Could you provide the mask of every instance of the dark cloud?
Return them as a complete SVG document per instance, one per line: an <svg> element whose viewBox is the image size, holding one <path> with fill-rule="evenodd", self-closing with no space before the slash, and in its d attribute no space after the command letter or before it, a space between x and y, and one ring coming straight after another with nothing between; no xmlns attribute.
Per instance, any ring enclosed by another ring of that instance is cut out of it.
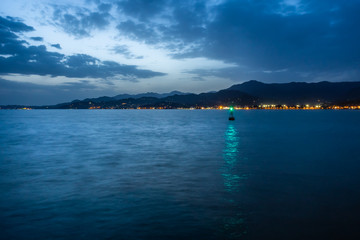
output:
<svg viewBox="0 0 360 240"><path fill-rule="evenodd" d="M121 13L125 14L129 16L137 18L143 21L145 21L159 14L168 6L169 2L170 1L164 0L123 0L125 1L120 1L116 4Z"/></svg>
<svg viewBox="0 0 360 240"><path fill-rule="evenodd" d="M206 28L207 20L208 22L207 15L208 13L206 7L205 1L203 2L198 1L191 4L185 4L188 2L184 2L175 8L173 10L173 14L174 24L172 27L168 27L165 32L165 36L171 36L175 39L180 39L186 42L190 42L197 41L205 36Z"/></svg>
<svg viewBox="0 0 360 240"><path fill-rule="evenodd" d="M125 65L110 61L101 61L98 59L88 55L80 54L68 56L55 52L49 52L44 45L36 46L25 46L23 41L19 40L18 36L16 35L7 28L0 28L0 35L4 36L0 40L0 54L5 55L11 55L6 57L0 56L0 75L5 75L13 73L22 74L49 75L53 77L58 76L63 76L71 78L105 78L116 77L125 80L136 80L136 78L150 78L156 76L163 76L165 74L148 70L137 69L137 67L132 65Z"/></svg>
<svg viewBox="0 0 360 240"><path fill-rule="evenodd" d="M121 13L126 15L133 19L124 21L118 24L117 28L122 36L126 36L132 39L142 41L148 44L159 44L171 50L180 50L186 48L188 44L195 43L199 43L203 41L205 36L205 29L204 27L207 20L207 16L206 1L177 1L175 2L167 0L156 1L138 0L134 1L122 1L118 3L118 8Z"/></svg>
<svg viewBox="0 0 360 240"><path fill-rule="evenodd" d="M4 18L0 16L0 29L5 29L14 32L25 32L32 31L36 30L34 28L23 23L20 19L7 16L8 17Z"/></svg>
<svg viewBox="0 0 360 240"><path fill-rule="evenodd" d="M68 66L66 76L69 77L96 77L100 78L113 77L119 75L126 77L128 77L124 79L137 78L147 78L164 75L164 74L147 70L141 70L136 68L136 66L128 65L122 65L112 61L102 61L102 62L97 59L87 55L81 54L73 55L67 58L64 64Z"/></svg>
<svg viewBox="0 0 360 240"><path fill-rule="evenodd" d="M344 66L347 59L350 60L353 50L359 51L357 49L349 50L347 45L353 40L346 41L343 34L350 35L356 39L359 38L358 34L350 32L341 32L340 26L332 26L331 22L337 18L328 8L328 12L312 12L304 14L285 16L272 12L273 8L268 7L269 4L254 4L250 2L229 2L223 5L215 21L208 25L207 37L206 56L213 58L224 59L241 64L246 63L248 66L268 69L291 68L296 68L302 71L315 70L327 68L331 69L340 65Z"/></svg>
<svg viewBox="0 0 360 240"><path fill-rule="evenodd" d="M34 40L35 41L41 41L39 42L43 41L43 38L42 37L31 37L30 39Z"/></svg>
<svg viewBox="0 0 360 240"><path fill-rule="evenodd" d="M22 45L27 43L26 41L22 40L20 40L16 34L13 32L16 32L25 31L23 32L35 30L33 28L26 25L21 22L16 22L12 23L9 19L15 19L13 18L7 17L7 19L4 18L0 16L0 22L5 24L0 24L0 54L7 55L14 55L18 53L16 52L22 51L25 47ZM4 67L0 65L0 70ZM18 20L13 20L16 21Z"/></svg>
<svg viewBox="0 0 360 240"><path fill-rule="evenodd" d="M253 73L264 77L276 81L281 69L287 69L289 75L293 74L293 78L306 79L310 76L320 76L330 72L340 76L359 76L360 59L360 32L358 28L360 21L360 2L356 0L343 1L337 0L304 0L296 2L277 0L264 0L252 1L244 0L234 1L230 0L214 6L207 1L158 1L154 6L148 6L151 2L139 0L135 1L123 1L118 4L119 10L133 19L121 23L117 26L121 34L147 43L165 47L174 52L173 57L178 58L204 57L233 63L250 68L246 73L241 67L237 71L245 75ZM346 78L343 80L358 80Z"/></svg>
<svg viewBox="0 0 360 240"><path fill-rule="evenodd" d="M62 49L60 45L61 44L51 44L51 46L58 49Z"/></svg>
<svg viewBox="0 0 360 240"><path fill-rule="evenodd" d="M72 9L72 8L56 6L54 11L53 18L56 24L62 28L66 32L72 35L79 37L86 37L91 35L91 31L96 29L101 30L105 29L110 23L111 16L108 11L112 8L106 4L100 4L99 6L100 12L92 12L84 8Z"/></svg>
<svg viewBox="0 0 360 240"><path fill-rule="evenodd" d="M156 32L156 30L154 26L149 26L146 24L140 23L136 23L130 20L122 22L117 26L118 31L119 30L120 30L120 34L124 34L129 38L136 40L143 41L149 44L153 44L158 43L162 40L161 39L160 35Z"/></svg>
<svg viewBox="0 0 360 240"><path fill-rule="evenodd" d="M109 4L101 3L103 4L99 4L98 7L99 11L104 12L109 12L111 10L112 6L113 5Z"/></svg>

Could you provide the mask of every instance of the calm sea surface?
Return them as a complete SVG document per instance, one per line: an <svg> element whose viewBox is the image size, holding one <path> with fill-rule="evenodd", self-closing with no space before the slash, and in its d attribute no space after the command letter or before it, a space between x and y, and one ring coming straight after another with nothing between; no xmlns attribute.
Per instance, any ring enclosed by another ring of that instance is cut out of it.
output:
<svg viewBox="0 0 360 240"><path fill-rule="evenodd" d="M170 239L360 239L360 111L235 111L236 122L229 122L227 111L203 110L41 110L26 111L0 110L0 239Z"/></svg>

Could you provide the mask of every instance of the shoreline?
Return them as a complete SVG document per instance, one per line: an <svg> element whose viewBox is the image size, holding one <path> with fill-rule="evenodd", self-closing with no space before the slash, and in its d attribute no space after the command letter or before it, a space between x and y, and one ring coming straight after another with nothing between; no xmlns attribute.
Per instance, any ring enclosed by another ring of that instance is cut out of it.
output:
<svg viewBox="0 0 360 240"><path fill-rule="evenodd" d="M99 107L81 108L58 108L36 107L8 107L0 107L0 110L221 110L219 111L225 110L229 110L229 107L223 107L219 108L211 107L206 107L184 108L175 108L167 107L169 108L160 107L158 108L154 107L148 108L141 107L133 108L103 108ZM330 106L328 107L263 107L232 107L236 110L247 110L245 111L252 110L360 110L360 106Z"/></svg>

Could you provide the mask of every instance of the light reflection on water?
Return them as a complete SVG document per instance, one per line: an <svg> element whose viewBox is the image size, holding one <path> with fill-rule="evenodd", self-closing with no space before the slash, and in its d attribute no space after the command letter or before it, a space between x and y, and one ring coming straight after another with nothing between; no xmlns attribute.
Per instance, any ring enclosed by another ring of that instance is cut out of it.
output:
<svg viewBox="0 0 360 240"><path fill-rule="evenodd" d="M245 218L241 204L241 201L237 201L238 192L241 191L240 186L242 181L246 181L246 174L241 172L241 162L243 159L240 155L240 138L235 126L230 122L225 133L225 147L223 151L223 156L224 164L222 168L222 175L224 182L224 188L227 193L226 200L233 210L231 215L223 219L223 226L226 233L227 239L238 239L247 233L245 222Z"/></svg>
<svg viewBox="0 0 360 240"><path fill-rule="evenodd" d="M223 171L222 175L224 179L224 184L226 191L230 192L234 192L239 191L239 186L240 180L244 177L240 177L236 169L239 159L238 160L239 151L238 146L239 148L239 137L236 130L234 125L229 124L225 134L225 149L223 150L223 154L224 162Z"/></svg>

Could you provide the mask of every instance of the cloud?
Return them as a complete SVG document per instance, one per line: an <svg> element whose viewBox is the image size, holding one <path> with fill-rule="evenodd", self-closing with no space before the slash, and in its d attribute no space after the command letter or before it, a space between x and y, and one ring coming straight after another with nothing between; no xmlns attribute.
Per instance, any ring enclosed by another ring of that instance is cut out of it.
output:
<svg viewBox="0 0 360 240"><path fill-rule="evenodd" d="M125 21L120 22L117 26L121 36L126 36L134 40L142 41L148 44L160 45L168 49L184 52L181 50L189 47L185 45L201 42L205 36L204 33L204 25L207 19L207 10L205 1L188 1L174 2L166 0L156 1L137 0L133 1L122 1L117 4L119 12L128 17Z"/></svg>
<svg viewBox="0 0 360 240"><path fill-rule="evenodd" d="M101 3L103 4L99 4L98 7L99 11L104 12L109 12L111 10L112 6L113 5L109 4Z"/></svg>
<svg viewBox="0 0 360 240"><path fill-rule="evenodd" d="M103 47L132 60L139 58L124 45L131 42L143 49L151 49L153 54L144 51L144 55L148 56L141 64L147 64L161 54L161 60L171 57L177 59L161 66L168 71L170 63L185 59L194 59L217 60L238 67L220 70L197 69L192 74L203 79L214 77L221 79L244 80L257 78L271 82L284 81L312 81L316 79L330 79L357 80L360 73L360 33L357 29L360 23L360 2L356 0L341 1L337 0L259 0L255 1L243 0L185 0L181 1L167 0L121 0L116 1L104 0L87 0L86 6L76 7L77 3L54 7L53 23L76 38L84 38L103 30L104 36L95 36L91 40L91 44L108 37L113 38ZM9 44L3 54L12 55L2 60L7 61L20 51L28 66L18 69L39 69L42 62L35 58L25 57L25 52L34 51L48 57L56 63L50 66L55 70L41 70L55 76L66 71L68 76L80 76L80 69L94 76L104 75L101 71L108 71L109 75L103 77L112 78L117 70L122 79L132 80L137 77L133 72L140 69L98 60L92 60L89 55L77 56L54 55L49 49L31 46L18 37L20 31L30 31L34 29L15 18L2 18L0 22L2 27L0 32L1 40L6 39ZM72 61L76 58L87 59L89 61ZM177 76L170 75L171 81L176 81ZM100 54L101 48L95 50ZM199 66L192 66L191 70ZM329 75L339 76L334 78Z"/></svg>
<svg viewBox="0 0 360 240"><path fill-rule="evenodd" d="M138 78L148 78L165 75L163 73L139 69L133 65L126 65L111 61L103 61L85 54L77 54L69 56L55 52L49 52L44 45L36 46L25 46L23 41L15 34L11 32L9 27L1 27L0 30L0 54L10 56L0 56L0 75L14 74L25 74L48 75L52 77L61 76L72 78L109 78L135 81ZM32 28L22 24L8 23L8 25L15 26L17 30L19 26L26 31Z"/></svg>
<svg viewBox="0 0 360 240"><path fill-rule="evenodd" d="M125 1L120 1L116 4L120 12L129 16L134 17L142 21L145 21L161 13L168 5L169 1L165 0L123 0Z"/></svg>
<svg viewBox="0 0 360 240"><path fill-rule="evenodd" d="M56 48L61 50L62 49L60 45L61 44L51 44L52 47Z"/></svg>
<svg viewBox="0 0 360 240"><path fill-rule="evenodd" d="M54 6L53 21L54 19L55 24L59 26L66 32L77 37L86 37L90 36L93 30L104 30L110 23L111 16L108 11L111 9L111 5L107 4L99 4L99 11L95 11L93 12L85 8L72 8L60 6Z"/></svg>
<svg viewBox="0 0 360 240"><path fill-rule="evenodd" d="M43 41L43 38L42 37L31 37L30 39L34 40L35 41L41 41L39 42Z"/></svg>
<svg viewBox="0 0 360 240"><path fill-rule="evenodd" d="M19 19L8 16L5 18L4 18L0 16L0 29L5 29L9 31L16 32L24 32L33 31L36 30L32 27L25 24Z"/></svg>
<svg viewBox="0 0 360 240"><path fill-rule="evenodd" d="M112 48L114 49L112 49L115 53L120 54L124 56L129 59L141 59L144 57L142 56L138 56L131 53L126 45L118 45L114 47Z"/></svg>
<svg viewBox="0 0 360 240"><path fill-rule="evenodd" d="M206 52L201 52L209 57L224 59L253 67L275 70L286 68L301 71L321 71L336 68L341 69L354 63L353 59L359 52L360 48L354 43L355 39L359 41L360 34L350 30L354 30L353 21L358 22L359 17L354 14L347 14L341 17L343 22L340 26L331 26L331 21L340 17L330 12L331 5L324 5L324 9L306 14L285 16L272 12L275 7L268 3L261 3L247 2L228 2L223 5L215 21L208 25ZM360 10L360 4L353 2L351 7ZM349 6L344 5L342 11L347 13ZM342 28L351 26L346 33ZM280 1L271 1L276 5Z"/></svg>
<svg viewBox="0 0 360 240"><path fill-rule="evenodd" d="M160 39L160 35L156 32L154 27L153 26L149 26L146 24L140 23L136 23L130 20L127 20L117 25L117 29L120 30L120 34L134 40L143 41L146 43L151 44L159 43Z"/></svg>
<svg viewBox="0 0 360 240"><path fill-rule="evenodd" d="M121 75L125 77L124 79L137 78L148 78L158 76L162 76L166 74L151 71L149 70L141 70L136 68L136 66L119 64L115 62L111 61L100 61L97 59L87 55L83 54L71 55L73 56L68 57L64 63L68 66L68 73L64 76L71 77L95 77L101 78L114 77L118 75Z"/></svg>
<svg viewBox="0 0 360 240"><path fill-rule="evenodd" d="M360 2L355 0L343 1L332 0L328 1L293 0L225 1L183 1L179 2L161 1L152 6L148 6L152 1L138 0L136 1L121 1L118 5L119 11L127 16L129 20L121 22L117 27L121 34L139 41L165 48L172 52L172 56L177 59L202 57L234 63L240 66L246 66L254 72L268 71L267 75L278 76L278 69L286 69L297 78L305 72L309 72L314 75L335 71L339 73L359 69L360 59L360 33L357 29L360 23Z"/></svg>

